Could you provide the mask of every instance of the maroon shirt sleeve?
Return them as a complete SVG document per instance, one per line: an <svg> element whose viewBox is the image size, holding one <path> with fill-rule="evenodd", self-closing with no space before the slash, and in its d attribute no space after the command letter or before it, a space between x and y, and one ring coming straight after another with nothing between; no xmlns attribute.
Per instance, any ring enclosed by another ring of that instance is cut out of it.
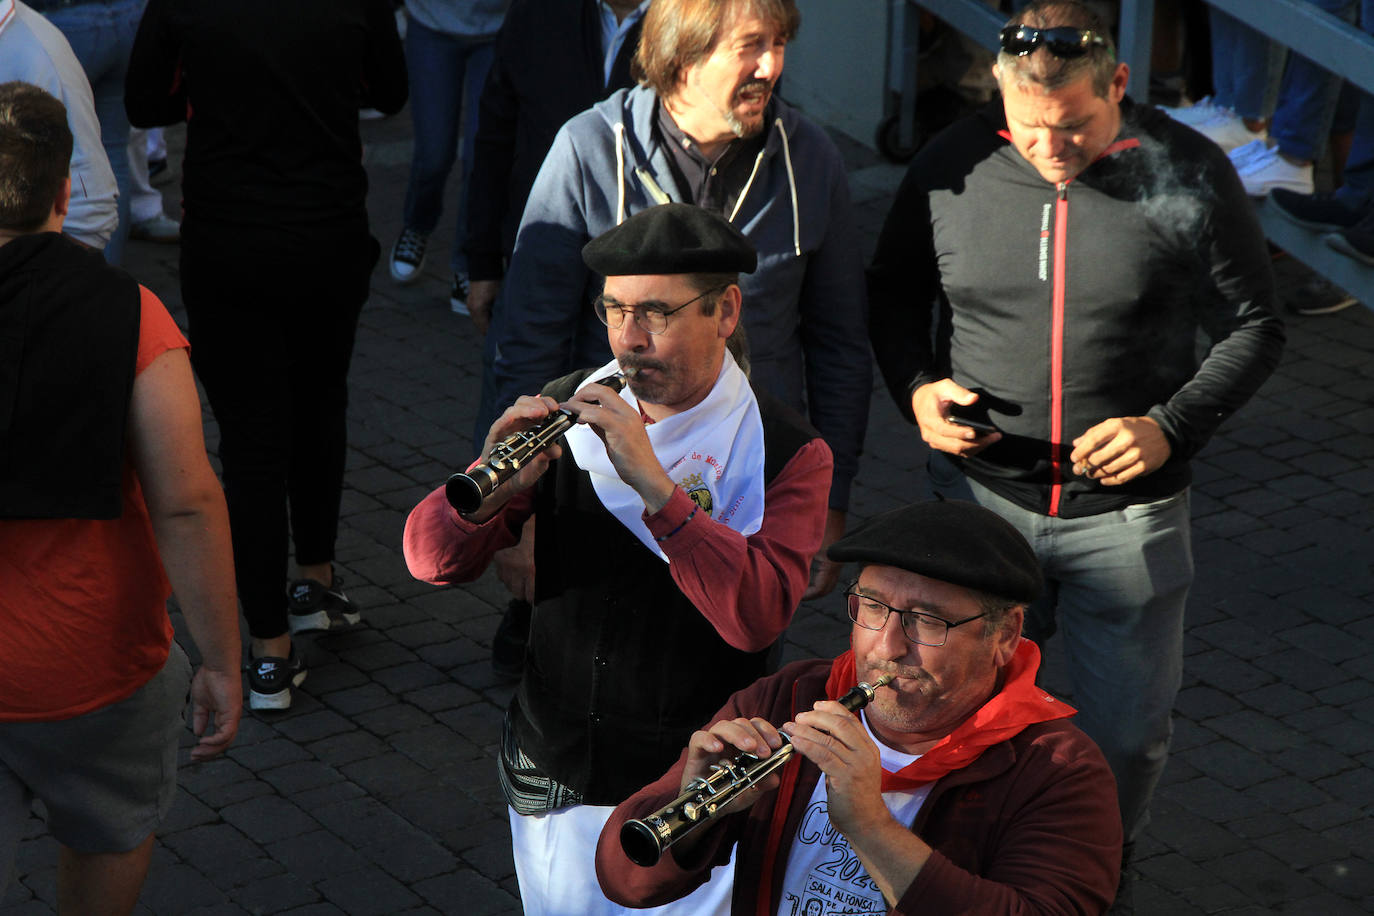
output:
<svg viewBox="0 0 1374 916"><path fill-rule="evenodd" d="M833 462L829 447L820 439L813 439L799 450L766 489L764 517L759 531L747 537L710 518L706 512L693 512L695 505L679 486L661 511L642 516L670 562L671 575L681 590L728 644L745 652L760 651L775 642L789 624L808 583L811 561L822 542Z"/></svg>
<svg viewBox="0 0 1374 916"><path fill-rule="evenodd" d="M435 585L469 582L479 577L487 567L493 554L518 542L522 525L533 512L534 488L515 495L491 518L480 525L463 519L449 503L442 485L432 492L413 509L407 519L403 540L403 551L409 571L416 578Z"/></svg>

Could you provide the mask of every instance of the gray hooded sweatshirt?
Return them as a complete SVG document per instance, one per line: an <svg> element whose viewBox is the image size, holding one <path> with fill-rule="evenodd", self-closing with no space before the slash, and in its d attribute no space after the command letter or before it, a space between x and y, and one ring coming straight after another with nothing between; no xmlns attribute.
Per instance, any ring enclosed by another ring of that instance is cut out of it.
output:
<svg viewBox="0 0 1374 916"><path fill-rule="evenodd" d="M758 248L758 270L741 279L753 381L808 417L834 453L835 469L829 505L845 509L866 427L872 379L863 270L841 155L825 132L774 95L766 111L766 143L729 219ZM561 127L537 177L526 206L492 329L497 404L507 405L573 369L604 364L610 357L607 334L590 307L600 281L582 264L581 249L586 242L647 207L681 199L666 150L653 126L659 100L643 86L619 91Z"/></svg>

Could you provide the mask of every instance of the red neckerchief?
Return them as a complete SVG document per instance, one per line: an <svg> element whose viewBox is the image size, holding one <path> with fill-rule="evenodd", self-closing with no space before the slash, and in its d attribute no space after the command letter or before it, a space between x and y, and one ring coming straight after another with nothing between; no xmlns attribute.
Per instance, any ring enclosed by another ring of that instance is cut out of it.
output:
<svg viewBox="0 0 1374 916"><path fill-rule="evenodd" d="M929 783L971 764L989 747L1010 739L1030 725L1075 715L1077 710L1037 687L1034 683L1040 661L1040 652L1035 643L1027 639L1021 639L1006 670L1002 689L949 734L915 761L896 773L883 771L881 788L884 792L908 789ZM795 760L784 767L763 856L757 916L767 916L771 901L771 885L774 866L781 843L781 835L796 785L799 763ZM825 686L826 697L837 700L857 683L855 660L851 649L835 659ZM793 715L797 714L794 686Z"/></svg>

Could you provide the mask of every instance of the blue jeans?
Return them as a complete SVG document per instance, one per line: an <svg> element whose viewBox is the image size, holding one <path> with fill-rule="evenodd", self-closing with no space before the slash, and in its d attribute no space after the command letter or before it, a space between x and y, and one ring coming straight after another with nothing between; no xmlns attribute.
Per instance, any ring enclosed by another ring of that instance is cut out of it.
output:
<svg viewBox="0 0 1374 916"><path fill-rule="evenodd" d="M1063 519L1025 510L964 476L942 453L933 453L928 467L932 489L943 497L976 501L1011 522L1033 546L1046 578L1046 594L1027 609L1025 635L1042 643L1057 626L1064 643L1078 726L1098 744L1116 777L1126 841L1134 841L1148 822L1149 800L1165 766L1172 730L1171 713L1181 682L1184 609L1193 574L1188 490L1167 498L1085 518Z"/></svg>
<svg viewBox="0 0 1374 916"><path fill-rule="evenodd" d="M131 180L127 149L130 127L124 104L124 82L134 38L147 0L117 0L109 3L86 3L50 11L45 15L65 36L91 84L96 114L100 124L102 145L114 174L118 191L118 225L104 251L107 262L117 265L121 263L130 223Z"/></svg>
<svg viewBox="0 0 1374 916"><path fill-rule="evenodd" d="M453 36L430 30L412 18L407 27L406 52L414 142L410 176L402 215L405 227L428 235L436 228L442 211L444 187L454 161L461 126L462 145L460 195L451 260L453 272L466 272L467 266L462 247L466 224L468 193L478 115L478 103L493 56L494 38Z"/></svg>
<svg viewBox="0 0 1374 916"><path fill-rule="evenodd" d="M1318 160L1324 152L1335 114L1342 80L1311 60L1295 53L1289 56L1269 134L1283 154L1299 159ZM1348 22L1355 22L1357 13L1362 12L1366 30L1374 28L1374 0L1308 0L1311 4Z"/></svg>
<svg viewBox="0 0 1374 916"><path fill-rule="evenodd" d="M1244 119L1263 120L1272 106L1271 85L1271 71L1277 69L1277 55L1271 41L1258 32L1243 24L1229 15L1214 8L1209 8L1213 73L1214 103L1233 110Z"/></svg>

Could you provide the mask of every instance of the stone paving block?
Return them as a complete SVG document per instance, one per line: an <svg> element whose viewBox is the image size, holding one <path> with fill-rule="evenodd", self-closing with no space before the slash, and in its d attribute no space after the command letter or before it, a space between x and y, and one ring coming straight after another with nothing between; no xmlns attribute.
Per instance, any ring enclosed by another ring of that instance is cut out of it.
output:
<svg viewBox="0 0 1374 916"><path fill-rule="evenodd" d="M1323 585L1296 591L1285 597L1285 601L1316 619L1329 624L1339 626L1367 616L1371 610L1365 601Z"/></svg>
<svg viewBox="0 0 1374 916"><path fill-rule="evenodd" d="M1299 690L1311 692L1345 682L1349 677L1334 665L1310 653L1299 650L1287 650L1254 660L1254 666Z"/></svg>
<svg viewBox="0 0 1374 916"><path fill-rule="evenodd" d="M337 767L361 759L365 759L384 751L386 745L373 735L360 731L356 731L313 742L306 748L324 763Z"/></svg>
<svg viewBox="0 0 1374 916"><path fill-rule="evenodd" d="M352 665L337 661L332 661L326 664L315 665L310 668L307 682L313 694L318 696L353 687L360 686L368 682L367 675Z"/></svg>
<svg viewBox="0 0 1374 916"><path fill-rule="evenodd" d="M178 771L178 784L183 790L197 795L208 788L217 787L241 781L251 781L257 779L255 774L229 757L221 756L211 760L182 767ZM245 720L251 718L245 714Z"/></svg>
<svg viewBox="0 0 1374 916"><path fill-rule="evenodd" d="M342 780L343 776L339 771L316 760L311 759L292 763L266 771L260 774L261 779L271 785L282 795L292 797L297 793L329 785Z"/></svg>
<svg viewBox="0 0 1374 916"><path fill-rule="evenodd" d="M404 697L406 701L422 709L432 713L468 705L481 699L479 694L458 683L446 680L444 682L406 693Z"/></svg>
<svg viewBox="0 0 1374 916"><path fill-rule="evenodd" d="M140 901L155 913L185 913L197 907L214 905L223 901L224 893L197 870L187 865L175 865L150 870L140 895Z"/></svg>
<svg viewBox="0 0 1374 916"><path fill-rule="evenodd" d="M202 803L214 810L219 810L225 806L265 795L272 794L274 790L270 784L258 779L227 784L223 786L204 789L195 795Z"/></svg>
<svg viewBox="0 0 1374 916"><path fill-rule="evenodd" d="M1356 756L1374 751L1374 730L1335 710L1330 710L1332 721L1311 730L1310 734L1313 739L1323 742L1340 752L1352 756Z"/></svg>
<svg viewBox="0 0 1374 916"><path fill-rule="evenodd" d="M1248 709L1207 719L1202 724L1208 728L1234 741L1244 747L1267 753L1276 752L1301 745L1304 739L1300 734L1253 710Z"/></svg>
<svg viewBox="0 0 1374 916"><path fill-rule="evenodd" d="M221 865L234 861L253 859L260 855L259 847L235 827L224 822L191 828L162 838L162 842L172 850L182 861L195 864L199 867L207 867L211 864Z"/></svg>
<svg viewBox="0 0 1374 916"><path fill-rule="evenodd" d="M1292 816L1297 822L1313 830L1324 831L1357 821L1368 823L1368 817L1357 808L1341 800L1336 800L1302 811L1294 812Z"/></svg>
<svg viewBox="0 0 1374 916"><path fill-rule="evenodd" d="M394 749L429 770L439 770L458 762L487 758L481 747L472 743L468 738L441 725L435 724L421 729L391 736L388 743Z"/></svg>
<svg viewBox="0 0 1374 916"><path fill-rule="evenodd" d="M461 912L466 916L492 916L510 911L512 907L518 907L519 902L494 882L469 870L420 881L412 888L442 912Z"/></svg>
<svg viewBox="0 0 1374 916"><path fill-rule="evenodd" d="M1301 649L1330 662L1336 663L1366 655L1365 647L1358 644L1339 628L1325 623L1311 623L1289 630L1277 634L1280 638Z"/></svg>
<svg viewBox="0 0 1374 916"><path fill-rule="evenodd" d="M1178 754L1201 772L1214 774L1216 779L1231 789L1244 789L1257 783L1278 777L1283 772L1261 755L1227 740L1220 740Z"/></svg>
<svg viewBox="0 0 1374 916"><path fill-rule="evenodd" d="M422 689L451 683L444 672L425 662L418 660L379 670L373 673L373 678L388 690L396 694L411 694Z"/></svg>
<svg viewBox="0 0 1374 916"><path fill-rule="evenodd" d="M1364 678L1353 678L1348 681L1316 692L1314 696L1320 702L1324 704L1343 707L1369 698L1374 695L1374 682Z"/></svg>
<svg viewBox="0 0 1374 916"><path fill-rule="evenodd" d="M494 722L490 709L482 704L474 704L467 706L437 713L436 718L457 733L464 736L477 745L493 745L499 741L501 732L501 722L498 717Z"/></svg>
<svg viewBox="0 0 1374 916"><path fill-rule="evenodd" d="M174 799L172 808L168 816L158 828L158 833L171 833L201 825L218 821L220 817L216 811L185 791L178 791Z"/></svg>
<svg viewBox="0 0 1374 916"><path fill-rule="evenodd" d="M445 643L454 639L458 633L450 624L429 619L425 619L408 625L394 625L387 628L387 636L394 642L413 650L428 646Z"/></svg>
<svg viewBox="0 0 1374 916"><path fill-rule="evenodd" d="M1235 537L1235 543L1247 549L1266 556L1277 557L1311 546L1316 543L1314 539L1295 530L1283 530L1280 522L1274 521L1275 516L1289 516L1302 507L1297 507L1268 516L1265 520L1266 524L1274 526Z"/></svg>
<svg viewBox="0 0 1374 916"><path fill-rule="evenodd" d="M277 913L320 901L320 894L295 874L281 874L262 879L235 889L234 899L252 913Z"/></svg>
<svg viewBox="0 0 1374 916"><path fill-rule="evenodd" d="M1363 859L1350 857L1339 861L1330 861L1314 866L1309 872L1312 879L1334 892L1346 897L1366 898L1374 896L1374 865Z"/></svg>
<svg viewBox="0 0 1374 916"><path fill-rule="evenodd" d="M332 692L321 697L323 701L343 715L348 716L385 707L394 702L394 696L380 684L370 681L360 686Z"/></svg>
<svg viewBox="0 0 1374 916"><path fill-rule="evenodd" d="M1289 775L1283 775L1249 788L1246 793L1272 810L1288 814L1296 819L1301 813L1324 805L1334 797L1306 780Z"/></svg>
<svg viewBox="0 0 1374 916"><path fill-rule="evenodd" d="M378 867L374 866L323 879L315 888L332 903L351 916L389 916L405 908L414 906L422 902L419 897Z"/></svg>
<svg viewBox="0 0 1374 916"><path fill-rule="evenodd" d="M1261 813L1268 809L1255 797L1252 790L1241 792L1224 785L1216 777L1204 776L1190 782L1168 787L1167 796L1170 800L1184 806L1194 813L1213 822L1224 822Z"/></svg>
<svg viewBox="0 0 1374 916"><path fill-rule="evenodd" d="M1275 764L1301 779L1312 781L1339 774L1358 766L1356 760L1320 743L1309 742L1300 747L1277 753L1270 758Z"/></svg>
<svg viewBox="0 0 1374 916"><path fill-rule="evenodd" d="M402 603L381 603L368 609L367 618L371 625L390 634L393 628L427 622L431 617L425 611Z"/></svg>
<svg viewBox="0 0 1374 916"><path fill-rule="evenodd" d="M1243 621L1231 619L1205 625L1192 627L1190 631L1191 635L1206 641L1210 646L1219 648L1224 647L1232 654L1247 660L1271 653L1283 648L1282 642L1274 636Z"/></svg>
<svg viewBox="0 0 1374 916"><path fill-rule="evenodd" d="M1317 703L1316 699L1310 694L1297 690L1286 684L1276 682L1242 694L1240 698L1248 707L1267 715L1277 715L1284 716L1308 709Z"/></svg>
<svg viewBox="0 0 1374 916"><path fill-rule="evenodd" d="M277 726L280 733L293 742L308 742L355 729L356 725L348 719L329 709L322 709L306 715L293 718L282 722Z"/></svg>
<svg viewBox="0 0 1374 916"><path fill-rule="evenodd" d="M1334 798L1338 798L1352 805L1364 808L1367 811L1374 811L1374 771L1364 767L1357 767L1320 779L1316 784L1317 788ZM1374 821L1371 821L1371 838L1374 838Z"/></svg>
<svg viewBox="0 0 1374 916"><path fill-rule="evenodd" d="M1276 675L1239 659L1227 651L1216 650L1189 657L1186 661L1186 668L1203 683L1210 685L1223 692L1238 693L1253 689L1273 681Z"/></svg>
<svg viewBox="0 0 1374 916"><path fill-rule="evenodd" d="M430 784L429 771L398 752L388 752L344 765L341 769L347 778L371 794L385 798L390 798L412 792L418 788Z"/></svg>
<svg viewBox="0 0 1374 916"><path fill-rule="evenodd" d="M220 812L223 819L259 844L269 843L310 832L319 828L319 824L298 806L285 797L271 795L224 807Z"/></svg>
<svg viewBox="0 0 1374 916"><path fill-rule="evenodd" d="M1194 523L1197 530L1203 531L1218 537L1227 538L1265 529L1268 523L1238 509L1225 508L1200 518L1196 518Z"/></svg>
<svg viewBox="0 0 1374 916"><path fill-rule="evenodd" d="M341 658L365 672L371 672L416 660L415 654L409 649L388 640L383 640L369 645L340 651Z"/></svg>
<svg viewBox="0 0 1374 916"><path fill-rule="evenodd" d="M411 704L399 702L353 717L359 726L374 734L385 738L396 733L421 728L434 722L433 717Z"/></svg>
<svg viewBox="0 0 1374 916"><path fill-rule="evenodd" d="M244 766L256 772L262 771L307 758L308 754L293 741L280 738L245 747L231 746L227 753Z"/></svg>
<svg viewBox="0 0 1374 916"><path fill-rule="evenodd" d="M1318 893L1321 889L1304 876L1285 858L1280 858L1260 849L1253 849L1222 857L1209 867L1227 882L1243 889L1259 904L1271 908Z"/></svg>
<svg viewBox="0 0 1374 916"><path fill-rule="evenodd" d="M369 863L357 850L334 834L321 829L289 840L265 845L266 852L288 872L307 885L313 885L321 879L369 867Z"/></svg>
<svg viewBox="0 0 1374 916"><path fill-rule="evenodd" d="M409 886L419 881L452 872L458 867L458 861L454 855L421 831L413 829L412 836L402 842L391 842L363 847L359 851L372 862L382 867L391 875Z"/></svg>

